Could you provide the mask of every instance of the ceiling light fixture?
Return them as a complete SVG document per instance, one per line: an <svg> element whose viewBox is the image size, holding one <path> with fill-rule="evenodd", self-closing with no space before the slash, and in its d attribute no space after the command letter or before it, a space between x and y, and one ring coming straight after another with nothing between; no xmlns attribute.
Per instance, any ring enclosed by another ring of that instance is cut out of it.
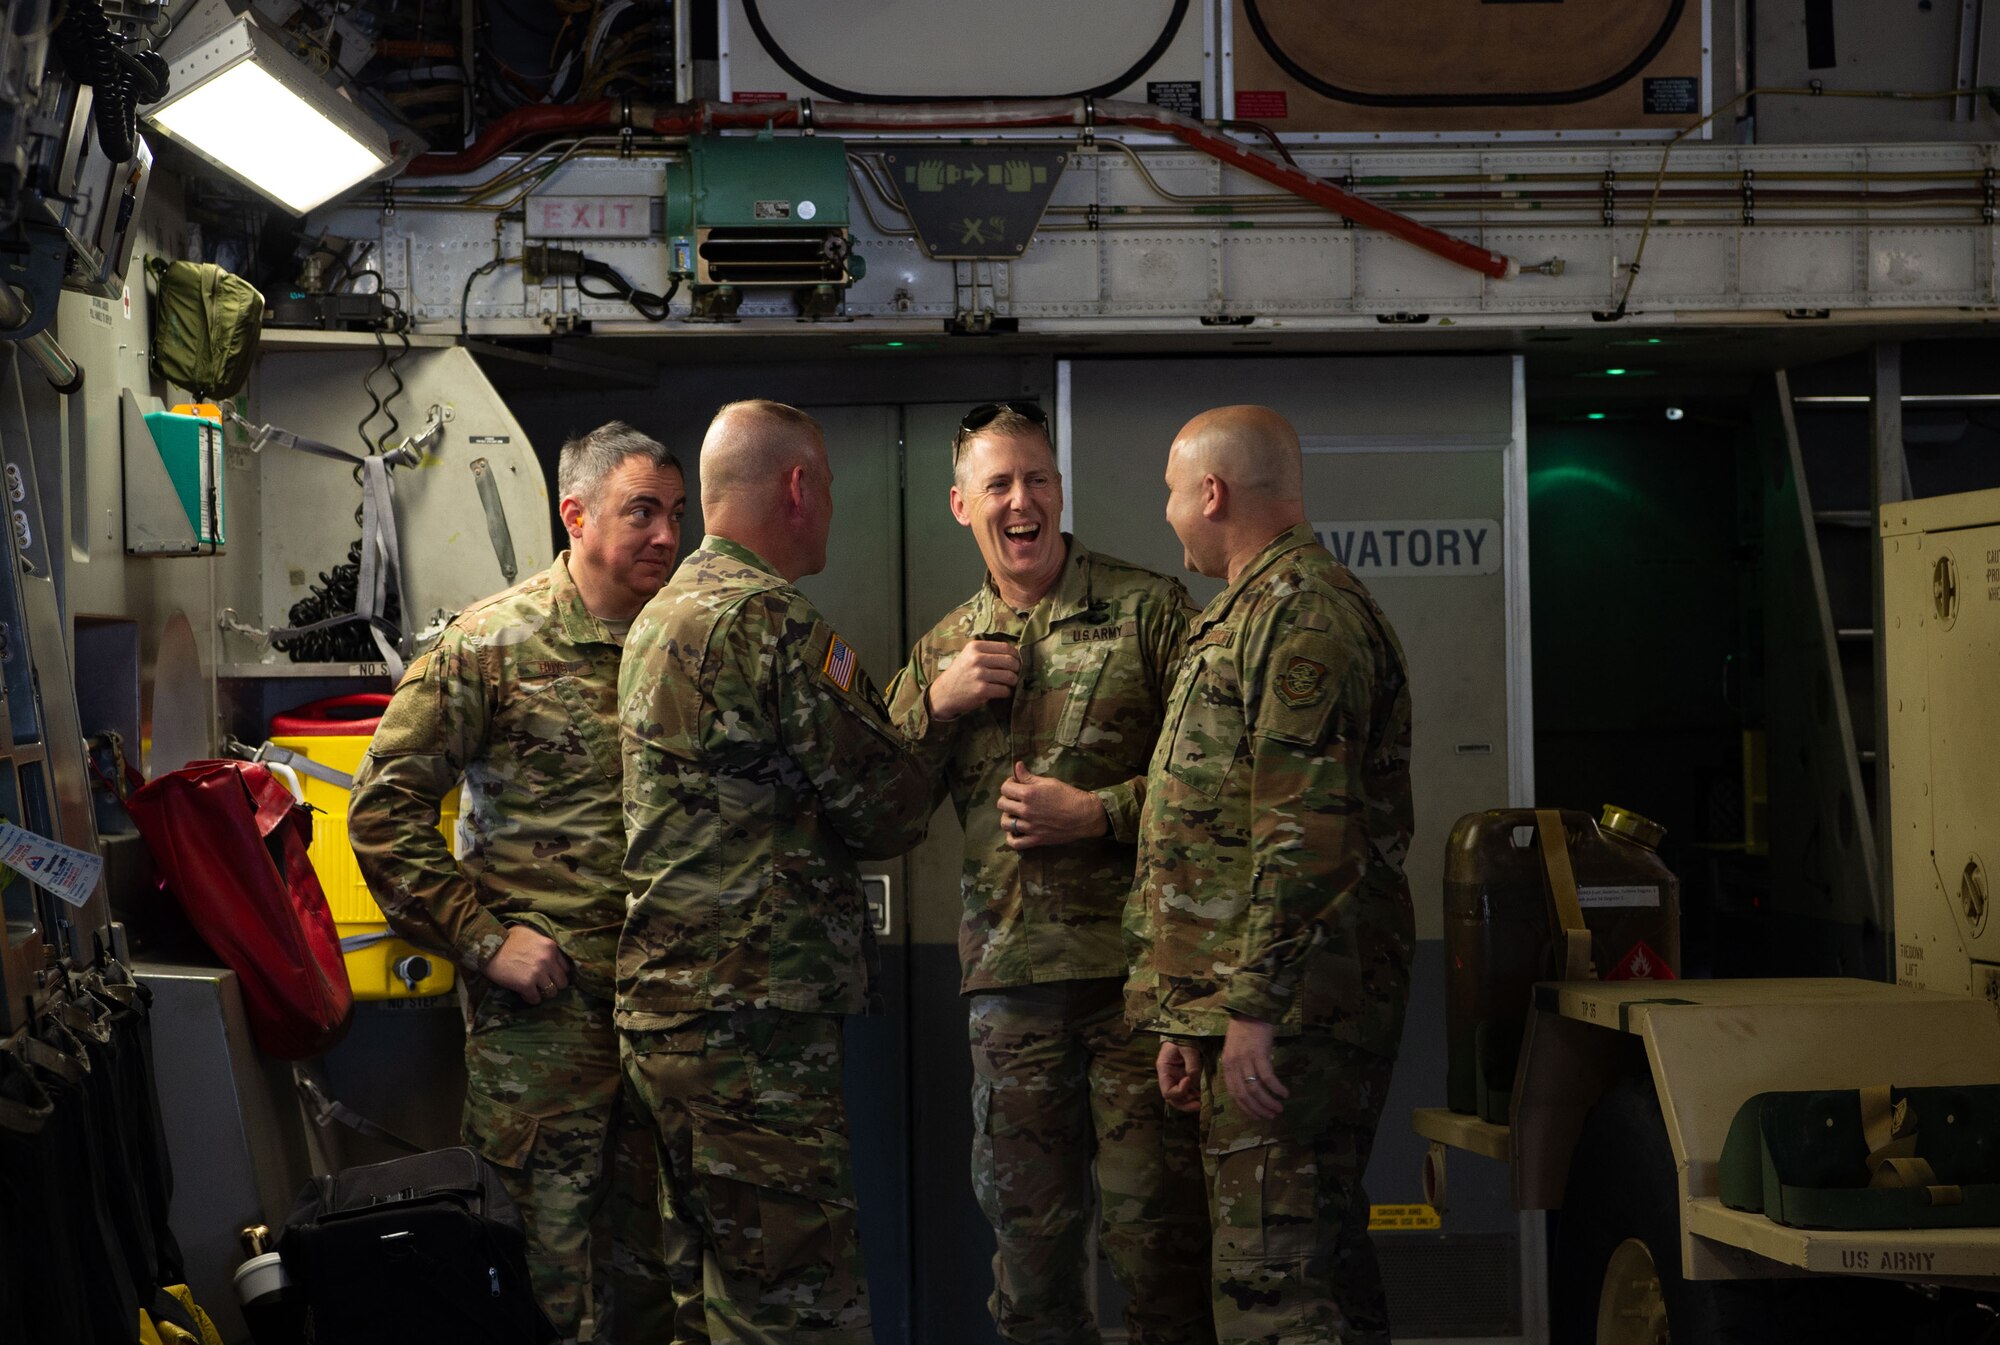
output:
<svg viewBox="0 0 2000 1345"><path fill-rule="evenodd" d="M169 96L145 111L145 119L175 141L287 209L301 215L389 166L395 157L383 127L290 53L281 40L246 14L172 54Z"/></svg>

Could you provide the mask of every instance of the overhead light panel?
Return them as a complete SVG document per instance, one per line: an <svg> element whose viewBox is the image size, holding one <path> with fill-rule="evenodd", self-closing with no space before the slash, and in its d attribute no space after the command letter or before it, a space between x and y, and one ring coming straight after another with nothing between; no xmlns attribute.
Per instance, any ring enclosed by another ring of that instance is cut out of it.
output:
<svg viewBox="0 0 2000 1345"><path fill-rule="evenodd" d="M283 43L246 14L178 53L172 62L169 97L144 112L147 121L206 160L293 212L302 214L389 166L393 158L388 134L370 116L338 95L328 83L288 51Z"/></svg>

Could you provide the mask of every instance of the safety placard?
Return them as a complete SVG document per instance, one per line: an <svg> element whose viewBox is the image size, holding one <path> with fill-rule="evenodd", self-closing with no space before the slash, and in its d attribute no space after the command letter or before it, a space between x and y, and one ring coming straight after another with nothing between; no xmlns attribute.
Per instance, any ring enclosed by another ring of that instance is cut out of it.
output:
<svg viewBox="0 0 2000 1345"><path fill-rule="evenodd" d="M1011 144L990 146L896 146L883 159L926 255L935 260L1010 260L1023 254L1033 237L1068 160L1067 150L1049 146Z"/></svg>
<svg viewBox="0 0 2000 1345"><path fill-rule="evenodd" d="M1658 907L1661 903L1661 889L1655 885L1578 887L1579 906L1586 908L1647 907Z"/></svg>
<svg viewBox="0 0 2000 1345"><path fill-rule="evenodd" d="M99 880L103 867L102 856L60 844L11 823L0 823L0 863L73 906L80 907L86 905Z"/></svg>
<svg viewBox="0 0 2000 1345"><path fill-rule="evenodd" d="M1441 1213L1434 1205L1420 1204L1370 1205L1369 1231L1437 1231L1441 1226Z"/></svg>

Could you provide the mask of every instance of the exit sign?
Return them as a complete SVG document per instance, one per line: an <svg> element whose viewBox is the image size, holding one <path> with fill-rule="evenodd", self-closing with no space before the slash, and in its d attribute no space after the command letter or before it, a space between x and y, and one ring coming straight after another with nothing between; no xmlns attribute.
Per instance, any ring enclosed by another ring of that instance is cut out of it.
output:
<svg viewBox="0 0 2000 1345"><path fill-rule="evenodd" d="M660 232L660 198L644 196L579 195L573 196L543 195L529 197L526 207L525 234L534 238L645 238Z"/></svg>

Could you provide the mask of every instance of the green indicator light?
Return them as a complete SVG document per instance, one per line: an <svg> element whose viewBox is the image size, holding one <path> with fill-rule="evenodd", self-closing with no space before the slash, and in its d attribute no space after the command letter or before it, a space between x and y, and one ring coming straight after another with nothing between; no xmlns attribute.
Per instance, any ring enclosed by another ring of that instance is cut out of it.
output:
<svg viewBox="0 0 2000 1345"><path fill-rule="evenodd" d="M1656 345L1664 343L1662 338L1648 338L1645 344L1652 345Z"/></svg>
<svg viewBox="0 0 2000 1345"><path fill-rule="evenodd" d="M1623 368L1608 368L1604 371L1607 376L1617 377L1625 375L1627 370Z"/></svg>
<svg viewBox="0 0 2000 1345"><path fill-rule="evenodd" d="M1600 412L1592 412L1587 414L1585 418L1592 421L1600 421L1606 419L1606 413Z"/></svg>
<svg viewBox="0 0 2000 1345"><path fill-rule="evenodd" d="M901 341L891 341L884 343L886 348L893 349L902 348L905 343Z"/></svg>

